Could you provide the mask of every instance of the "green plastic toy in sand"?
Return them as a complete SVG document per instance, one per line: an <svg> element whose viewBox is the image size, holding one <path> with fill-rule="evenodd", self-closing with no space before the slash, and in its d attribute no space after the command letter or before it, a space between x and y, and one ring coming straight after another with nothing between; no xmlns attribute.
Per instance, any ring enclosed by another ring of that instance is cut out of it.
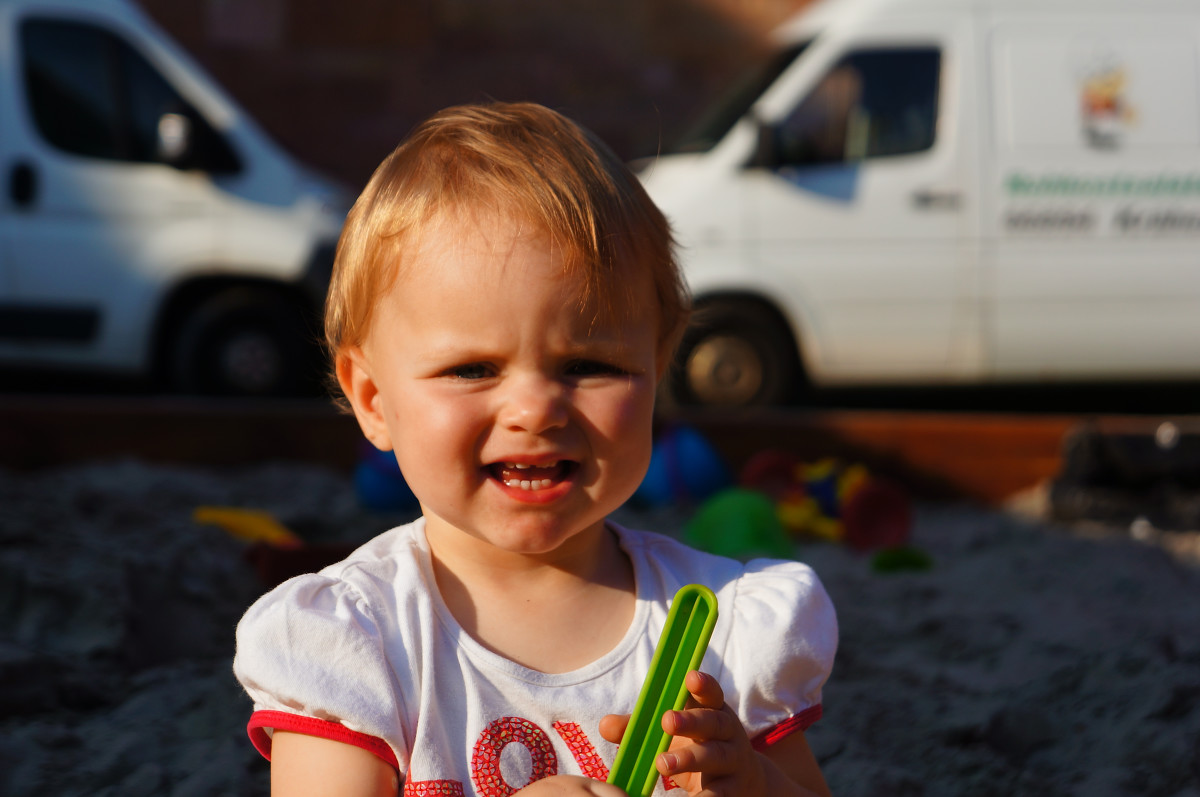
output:
<svg viewBox="0 0 1200 797"><path fill-rule="evenodd" d="M671 737L662 729L662 718L666 711L683 709L689 695L683 681L687 672L698 668L704 655L717 618L717 601L713 591L701 585L691 584L681 588L673 599L663 631L654 653L649 670L619 748L607 782L621 788L631 797L648 797L653 790L658 773L654 764L656 757L667 749Z"/></svg>

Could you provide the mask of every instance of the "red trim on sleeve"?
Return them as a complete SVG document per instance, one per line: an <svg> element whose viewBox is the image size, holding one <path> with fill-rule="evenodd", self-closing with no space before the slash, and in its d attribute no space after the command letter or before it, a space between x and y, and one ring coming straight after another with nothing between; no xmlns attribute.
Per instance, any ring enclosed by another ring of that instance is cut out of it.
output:
<svg viewBox="0 0 1200 797"><path fill-rule="evenodd" d="M816 704L764 731L751 740L753 748L760 752L796 732L805 731L821 718L823 712L821 704Z"/></svg>
<svg viewBox="0 0 1200 797"><path fill-rule="evenodd" d="M266 759L270 760L271 738L266 729L294 732L349 744L364 749L399 771L398 762L390 746L380 738L353 731L338 723L280 711L262 710L253 712L247 726L247 732L255 747Z"/></svg>

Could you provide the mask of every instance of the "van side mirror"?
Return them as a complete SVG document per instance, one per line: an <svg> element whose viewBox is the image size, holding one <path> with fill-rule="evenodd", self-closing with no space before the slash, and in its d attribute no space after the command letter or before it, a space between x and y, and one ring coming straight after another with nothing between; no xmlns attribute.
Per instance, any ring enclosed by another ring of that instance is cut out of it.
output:
<svg viewBox="0 0 1200 797"><path fill-rule="evenodd" d="M166 113L159 117L156 133L156 154L161 161L177 168L187 168L193 151L193 129L191 120L185 115L178 113Z"/></svg>
<svg viewBox="0 0 1200 797"><path fill-rule="evenodd" d="M179 112L168 112L159 117L156 132L156 156L159 161L180 170L200 170L212 175L226 175L239 173L242 168L241 160L225 138L211 127L203 117L190 110Z"/></svg>
<svg viewBox="0 0 1200 797"><path fill-rule="evenodd" d="M745 167L750 168L774 169L780 165L780 148L778 128L773 124L760 120L756 121L757 131L755 148Z"/></svg>

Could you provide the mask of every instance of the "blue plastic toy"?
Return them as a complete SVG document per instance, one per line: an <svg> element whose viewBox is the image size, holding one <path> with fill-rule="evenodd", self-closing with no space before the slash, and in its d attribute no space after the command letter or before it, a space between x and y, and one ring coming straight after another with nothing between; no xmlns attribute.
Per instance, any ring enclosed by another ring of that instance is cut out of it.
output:
<svg viewBox="0 0 1200 797"><path fill-rule="evenodd" d="M672 504L695 505L732 484L732 476L721 456L705 437L693 428L683 425L673 425L663 430L655 440L647 473L634 495L634 501L645 506L658 507Z"/></svg>
<svg viewBox="0 0 1200 797"><path fill-rule="evenodd" d="M392 451L381 451L368 444L364 444L353 475L353 481L357 497L362 506L372 511L387 512L413 510L419 506L417 499L405 481Z"/></svg>

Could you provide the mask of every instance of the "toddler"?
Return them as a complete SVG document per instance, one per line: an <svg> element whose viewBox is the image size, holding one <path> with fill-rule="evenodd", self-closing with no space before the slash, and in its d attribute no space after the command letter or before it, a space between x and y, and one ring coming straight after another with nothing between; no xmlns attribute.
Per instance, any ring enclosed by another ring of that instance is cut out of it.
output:
<svg viewBox="0 0 1200 797"><path fill-rule="evenodd" d="M605 519L634 493L649 465L655 389L687 320L688 304L667 222L629 170L595 137L555 112L529 103L449 108L425 122L381 164L347 218L326 304L326 332L338 385L368 440L393 452L422 510L421 519L378 536L340 563L287 581L252 605L238 627L235 673L255 703L248 732L271 764L273 794L312 795L415 795L624 795L605 780L677 588L702 583L717 593L721 614L700 672L688 673L689 706L662 719L673 746L659 758L656 794L761 795L829 794L803 731L821 715L820 695L837 645L836 615L812 569L797 562L758 560L744 563L700 553L662 535L629 530Z"/></svg>

